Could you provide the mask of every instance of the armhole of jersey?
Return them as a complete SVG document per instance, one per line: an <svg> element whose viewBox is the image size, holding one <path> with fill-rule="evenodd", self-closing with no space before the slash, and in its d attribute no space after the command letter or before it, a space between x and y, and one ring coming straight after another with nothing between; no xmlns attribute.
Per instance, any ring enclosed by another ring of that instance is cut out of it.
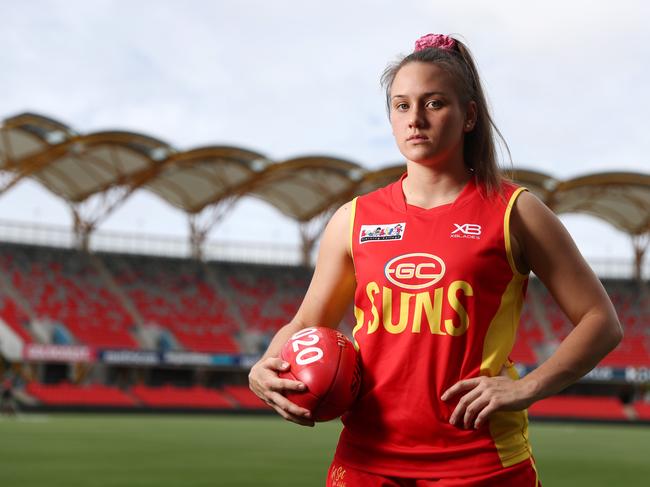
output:
<svg viewBox="0 0 650 487"><path fill-rule="evenodd" d="M515 275L521 278L526 278L527 274L522 274L516 267L512 250L510 226L510 216L516 200L521 193L528 190L527 188L519 187L513 193L510 197L504 216L504 234L505 248L508 262L514 275Z"/></svg>
<svg viewBox="0 0 650 487"><path fill-rule="evenodd" d="M357 201L358 197L356 197L352 200L350 209L349 236L349 241L350 255L354 263L353 247L354 239L354 228L356 209Z"/></svg>

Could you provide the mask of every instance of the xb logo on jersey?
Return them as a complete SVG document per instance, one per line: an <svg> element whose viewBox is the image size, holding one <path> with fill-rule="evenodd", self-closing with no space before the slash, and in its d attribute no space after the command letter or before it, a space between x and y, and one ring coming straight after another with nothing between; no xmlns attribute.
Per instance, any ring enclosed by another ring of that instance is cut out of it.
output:
<svg viewBox="0 0 650 487"><path fill-rule="evenodd" d="M431 286L441 280L444 275L446 269L444 261L440 258L432 254L424 253L411 253L398 256L390 260L385 266L385 277L392 283L402 288L409 289L423 289Z"/></svg>
<svg viewBox="0 0 650 487"><path fill-rule="evenodd" d="M461 225L454 223L455 229L450 233L450 238L459 238L480 239L481 232L482 230L481 225L475 224L466 223Z"/></svg>

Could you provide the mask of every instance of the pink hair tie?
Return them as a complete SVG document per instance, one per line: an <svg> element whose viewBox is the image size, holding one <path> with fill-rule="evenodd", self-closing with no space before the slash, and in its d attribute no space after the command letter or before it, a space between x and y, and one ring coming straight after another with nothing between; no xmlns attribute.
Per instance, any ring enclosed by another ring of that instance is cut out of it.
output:
<svg viewBox="0 0 650 487"><path fill-rule="evenodd" d="M428 48L436 48L446 50L453 50L456 45L456 41L452 38L448 36L441 34L428 34L419 38L415 43L414 53Z"/></svg>

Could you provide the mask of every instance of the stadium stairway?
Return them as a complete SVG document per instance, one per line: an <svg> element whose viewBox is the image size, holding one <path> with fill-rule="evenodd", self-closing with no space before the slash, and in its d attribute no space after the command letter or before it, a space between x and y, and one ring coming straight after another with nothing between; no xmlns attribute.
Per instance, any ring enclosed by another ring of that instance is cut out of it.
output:
<svg viewBox="0 0 650 487"><path fill-rule="evenodd" d="M2 291L0 291L0 318L26 343L31 343L35 341L26 325L29 320L27 313L19 306L16 303L13 299Z"/></svg>
<svg viewBox="0 0 650 487"><path fill-rule="evenodd" d="M172 334L176 342L186 350L213 353L240 353L241 349L235 337L239 331L237 323L228 312L228 302L205 276L205 270L202 263L185 259L158 258L152 257L116 256L104 256L104 262L118 285L143 318L146 326L157 326L165 329Z"/></svg>
<svg viewBox="0 0 650 487"><path fill-rule="evenodd" d="M34 340L27 324L35 318L34 314L26 300L18 293L11 283L6 272L2 272L14 257L8 253L4 253L0 255L0 299L2 302L0 310L0 315L9 326L27 343L33 342Z"/></svg>
<svg viewBox="0 0 650 487"><path fill-rule="evenodd" d="M272 334L291 319L297 310L307 289L312 269L296 267L258 266L226 264L219 264L223 271L218 274L222 278L221 286L233 290L233 302L238 308L248 331Z"/></svg>
<svg viewBox="0 0 650 487"><path fill-rule="evenodd" d="M117 297L121 304L128 312L135 324L139 327L143 326L144 321L137 309L128 298L121 288L118 286L113 277L106 267L101 259L94 254L89 254L89 262L93 265L95 269L102 278L105 284L112 294Z"/></svg>

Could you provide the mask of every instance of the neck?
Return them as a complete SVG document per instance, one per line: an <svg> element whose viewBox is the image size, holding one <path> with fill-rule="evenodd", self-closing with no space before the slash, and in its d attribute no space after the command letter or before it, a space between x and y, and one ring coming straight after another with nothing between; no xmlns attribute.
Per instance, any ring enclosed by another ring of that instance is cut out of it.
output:
<svg viewBox="0 0 650 487"><path fill-rule="evenodd" d="M407 176L403 181L402 188L408 204L427 209L453 202L473 175L465 168L464 164L456 164L451 167L441 168L427 166L407 160Z"/></svg>

